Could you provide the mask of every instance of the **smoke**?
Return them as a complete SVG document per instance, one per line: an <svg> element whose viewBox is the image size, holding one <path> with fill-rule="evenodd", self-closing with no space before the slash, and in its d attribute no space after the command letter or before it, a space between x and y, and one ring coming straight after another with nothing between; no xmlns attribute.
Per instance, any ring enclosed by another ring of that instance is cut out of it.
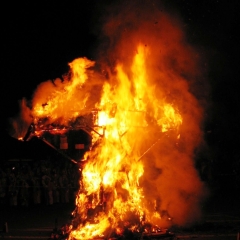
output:
<svg viewBox="0 0 240 240"><path fill-rule="evenodd" d="M200 59L196 50L187 42L181 21L176 17L167 14L163 6L151 1L121 1L104 8L104 14L101 20L101 33L99 37L101 41L98 48L96 61L100 66L102 72L93 71L94 63L89 60L89 69L82 69L81 82L73 88L69 88L74 79L73 73L55 81L47 81L40 84L34 94L32 101L34 116L48 117L49 123L56 121L66 125L71 118L85 113L93 108L100 98L104 81L108 81L112 87L117 84L114 77L117 63L121 63L122 69L131 80L131 66L133 58L136 54L138 45L142 44L148 53L146 61L148 87L154 93L154 97L160 99L176 107L181 115L183 120L179 134L179 138L170 132L160 135L156 133L156 122L151 121L154 112L153 105L149 104L149 131L138 130L142 137L134 141L138 132L130 133L132 138L130 142L135 144L134 148L139 149L138 153L144 165L144 173L140 183L144 191L145 203L152 214L157 210L161 213L162 219L152 217L152 222L162 226L171 223L166 219L171 216L173 225L187 225L200 220L201 216L201 202L204 197L204 186L199 177L194 162L196 149L203 141L202 125L204 108L200 105L200 101L193 93L194 85L201 77ZM17 119L11 122L18 122L12 135L18 137L23 134L19 126L27 126L31 120L29 108L25 108L26 104L23 104L21 113ZM37 104L41 108L51 106L51 111L44 115L39 114ZM71 99L65 94L68 89L71 93ZM137 89L132 89L130 84L129 89L133 92ZM22 120L24 123L19 124Z"/></svg>
<svg viewBox="0 0 240 240"><path fill-rule="evenodd" d="M68 73L62 76L62 79L58 78L53 81L51 80L46 81L39 84L32 98L33 114L37 118L36 121L40 118L46 118L47 120L46 124L56 123L68 126L70 121L74 121L75 118L82 115L87 114L94 108L95 103L99 100L100 96L101 89L103 82L103 77L91 68L95 65L95 62L90 60L86 58L78 58L69 63L70 69Z"/></svg>
<svg viewBox="0 0 240 240"><path fill-rule="evenodd" d="M141 183L144 187L144 191L146 202L152 209L152 214L157 208L163 215L162 220L152 219L157 224L168 224L166 220L168 216L172 217L174 224L181 225L189 225L201 219L201 204L205 194L204 186L200 179L197 171L195 168L195 151L203 140L202 125L204 108L200 105L200 100L191 91L192 89L196 90L194 84L201 79L201 68L199 56L197 52L192 46L188 44L183 29L183 25L179 19L166 13L163 6L158 5L151 1L132 1L129 3L125 1L105 9L105 14L103 19L102 40L98 54L99 61L104 66L110 66L112 73L117 62L123 63L123 70L131 76L129 67L131 63L133 56L136 52L136 46L140 43L144 45L148 52L147 64L149 88L153 86L156 96L160 99L164 99L177 107L183 118L179 140L174 140L170 134L167 134L158 139L153 125L152 130L145 134L143 139L139 140L139 144L142 149L142 153L154 144L150 151L145 154L142 159L144 163L144 175L141 180ZM150 199L157 201L154 208L154 203Z"/></svg>
<svg viewBox="0 0 240 240"><path fill-rule="evenodd" d="M28 105L27 99L23 98L22 99L18 101L18 110L15 114L15 115L9 118L8 121L7 132L8 130L9 135L13 137L14 138L23 140L22 139L24 138L28 131L28 129L33 120L33 118L30 107Z"/></svg>

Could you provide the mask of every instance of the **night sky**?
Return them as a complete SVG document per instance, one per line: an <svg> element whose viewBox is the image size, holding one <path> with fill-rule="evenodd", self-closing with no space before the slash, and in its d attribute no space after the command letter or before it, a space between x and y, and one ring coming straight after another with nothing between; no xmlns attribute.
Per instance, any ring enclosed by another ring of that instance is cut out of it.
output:
<svg viewBox="0 0 240 240"><path fill-rule="evenodd" d="M61 77L68 69L67 63L78 57L85 56L94 60L96 48L99 42L99 19L104 13L105 6L113 1L105 1L89 0L87 1L53 1L19 1L15 3L6 1L1 3L1 95L2 109L1 118L4 119L15 114L17 110L17 100L25 97L30 98L34 90L39 83L46 80ZM168 11L177 15L185 24L185 31L189 42L198 49L200 57L204 59L204 82L207 83L203 93L206 103L205 122L203 127L207 145L201 155L211 166L214 177L220 181L225 176L230 179L235 188L240 188L240 183L238 175L240 175L240 128L239 124L240 120L239 67L240 57L240 36L239 32L240 20L239 14L240 4L238 0L180 0L170 1L166 0L162 3ZM140 5L142 0L138 0Z"/></svg>

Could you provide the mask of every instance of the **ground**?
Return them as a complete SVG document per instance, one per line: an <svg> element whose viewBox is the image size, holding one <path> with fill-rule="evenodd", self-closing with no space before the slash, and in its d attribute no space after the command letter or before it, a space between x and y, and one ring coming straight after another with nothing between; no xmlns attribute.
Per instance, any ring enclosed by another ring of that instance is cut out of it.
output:
<svg viewBox="0 0 240 240"><path fill-rule="evenodd" d="M59 205L45 206L46 205L23 207L13 207L1 205L0 210L0 224L2 224L2 230L6 230L7 226L7 232L2 231L0 235L0 239L9 239L20 240L26 239L30 240L37 239L49 239L52 232L55 227L59 228L63 225L71 222L71 213L74 208L74 204L57 204ZM236 240L238 233L240 230L240 209L233 208L233 205L226 208L224 207L220 208L218 202L213 203L204 210L204 218L202 222L194 227L186 228L173 228L172 230L176 235L175 239L221 240Z"/></svg>

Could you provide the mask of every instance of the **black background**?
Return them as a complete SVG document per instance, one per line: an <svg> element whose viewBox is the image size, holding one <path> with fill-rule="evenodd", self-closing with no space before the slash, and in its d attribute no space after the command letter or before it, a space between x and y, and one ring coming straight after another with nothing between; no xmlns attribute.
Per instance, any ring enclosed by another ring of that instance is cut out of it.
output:
<svg viewBox="0 0 240 240"><path fill-rule="evenodd" d="M98 32L97 28L99 15L104 13L104 7L112 1L103 1L92 0L86 1L21 1L17 3L11 1L1 1L1 100L2 108L0 118L4 119L15 114L17 110L17 100L23 97L31 98L33 91L40 82L59 77L68 70L67 63L78 57L85 56L94 60L94 50L98 44ZM206 111L206 121L204 127L206 141L208 146L206 149L207 153L202 154L204 161L208 161L213 177L212 181L222 189L231 188L234 194L240 187L239 177L240 173L240 129L239 125L240 119L239 69L240 39L239 29L240 19L239 15L240 5L238 0L184 0L169 1L165 0L164 5L171 12L178 14L185 24L185 30L189 42L197 47L206 60L207 73L205 77L209 83L208 96L209 105Z"/></svg>

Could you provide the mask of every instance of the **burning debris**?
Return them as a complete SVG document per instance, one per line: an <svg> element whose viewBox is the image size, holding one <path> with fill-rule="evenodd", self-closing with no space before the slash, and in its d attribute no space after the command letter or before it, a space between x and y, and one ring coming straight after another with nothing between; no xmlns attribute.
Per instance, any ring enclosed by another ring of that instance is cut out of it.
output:
<svg viewBox="0 0 240 240"><path fill-rule="evenodd" d="M165 14L153 11L151 17L137 8L135 12L127 13L122 20L122 14L116 16L105 25L104 32L108 37L111 44L105 52L104 57L100 58L101 71L95 67L96 63L86 58L79 58L70 63L70 73L64 76L62 80L48 81L40 84L32 99L33 135L40 137L44 137L46 133L57 134L63 137L61 141L62 149L67 148L67 140L64 136L71 130L81 129L91 135L91 145L84 155L84 159L75 159L81 166L80 188L76 198L76 208L73 213L73 221L67 232L68 239L157 239L163 237L174 237L171 233L165 229L173 225L184 225L198 220L200 216L199 204L201 200L203 187L193 163L194 151L202 139L200 126L202 115L202 110L196 98L190 91L190 83L198 74L196 55L195 51L185 43L184 35L178 23ZM135 14L143 13L141 21Z"/></svg>

